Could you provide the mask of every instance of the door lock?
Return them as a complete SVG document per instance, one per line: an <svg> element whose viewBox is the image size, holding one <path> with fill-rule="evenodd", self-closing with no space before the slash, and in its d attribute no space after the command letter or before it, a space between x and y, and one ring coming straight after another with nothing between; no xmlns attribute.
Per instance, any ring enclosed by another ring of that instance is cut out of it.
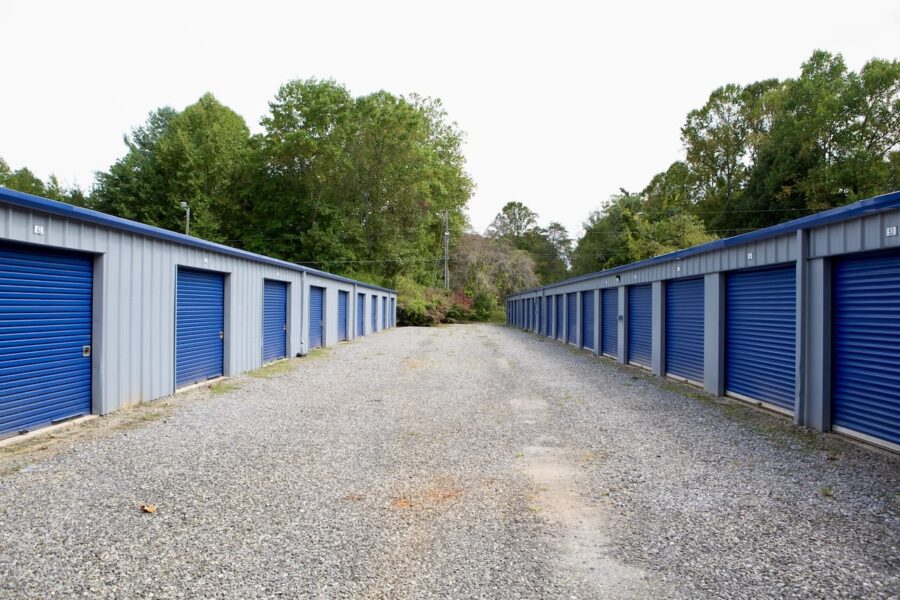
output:
<svg viewBox="0 0 900 600"><path fill-rule="evenodd" d="M82 356L85 357L90 357L91 355L92 347L89 345L84 345L82 349Z"/></svg>
<svg viewBox="0 0 900 600"><path fill-rule="evenodd" d="M220 340L224 340L224 331L220 331L219 334L219 338Z"/></svg>

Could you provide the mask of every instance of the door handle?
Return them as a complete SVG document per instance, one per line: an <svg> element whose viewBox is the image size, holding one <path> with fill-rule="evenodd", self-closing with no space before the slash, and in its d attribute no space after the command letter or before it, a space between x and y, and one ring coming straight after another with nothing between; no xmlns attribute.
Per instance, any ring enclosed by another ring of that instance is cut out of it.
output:
<svg viewBox="0 0 900 600"><path fill-rule="evenodd" d="M220 340L224 340L224 331L220 331L219 334L219 338Z"/></svg>

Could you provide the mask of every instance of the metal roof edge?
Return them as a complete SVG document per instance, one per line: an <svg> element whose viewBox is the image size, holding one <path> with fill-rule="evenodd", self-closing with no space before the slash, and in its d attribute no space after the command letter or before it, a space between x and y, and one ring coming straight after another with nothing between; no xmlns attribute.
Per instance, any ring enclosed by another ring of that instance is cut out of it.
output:
<svg viewBox="0 0 900 600"><path fill-rule="evenodd" d="M259 263L268 264L311 274L334 281L365 286L367 288L397 294L395 290L356 280L282 260L262 255L160 228L148 225L85 208L75 206L0 186L0 201L22 208L39 211L66 218L87 222L169 242L194 247Z"/></svg>
<svg viewBox="0 0 900 600"><path fill-rule="evenodd" d="M546 285L515 292L510 295L525 294L563 286L587 280L609 276L656 264L674 261L695 255L745 244L795 232L799 230L822 226L893 208L900 208L900 191L891 192L782 223L731 237L715 240L701 245L679 250L640 261L551 283Z"/></svg>

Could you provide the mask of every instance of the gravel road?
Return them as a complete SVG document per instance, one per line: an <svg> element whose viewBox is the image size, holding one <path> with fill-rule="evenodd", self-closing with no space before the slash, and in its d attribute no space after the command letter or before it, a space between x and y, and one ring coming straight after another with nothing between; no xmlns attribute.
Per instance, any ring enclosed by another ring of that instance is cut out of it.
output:
<svg viewBox="0 0 900 600"><path fill-rule="evenodd" d="M287 373L234 379L235 388L200 389L85 424L20 448L0 450L0 596L14 598L249 598L288 597L340 598L899 597L900 589L900 458L834 437L803 432L782 419L734 402L710 398L691 389L507 327L473 326L391 330L286 364ZM154 504L156 512L142 512L140 503Z"/></svg>

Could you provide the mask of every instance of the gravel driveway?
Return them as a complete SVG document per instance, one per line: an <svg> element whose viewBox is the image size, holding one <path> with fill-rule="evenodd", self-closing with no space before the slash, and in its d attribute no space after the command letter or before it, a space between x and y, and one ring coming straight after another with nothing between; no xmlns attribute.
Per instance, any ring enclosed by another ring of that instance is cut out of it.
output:
<svg viewBox="0 0 900 600"><path fill-rule="evenodd" d="M235 379L236 388L201 389L79 426L21 449L0 451L0 597L135 597L499 598L718 597L897 597L900 593L900 459L829 436L803 433L781 419L733 402L718 400L513 329L487 325L392 330L287 364L288 373ZM140 503L156 505L155 513L141 512Z"/></svg>

